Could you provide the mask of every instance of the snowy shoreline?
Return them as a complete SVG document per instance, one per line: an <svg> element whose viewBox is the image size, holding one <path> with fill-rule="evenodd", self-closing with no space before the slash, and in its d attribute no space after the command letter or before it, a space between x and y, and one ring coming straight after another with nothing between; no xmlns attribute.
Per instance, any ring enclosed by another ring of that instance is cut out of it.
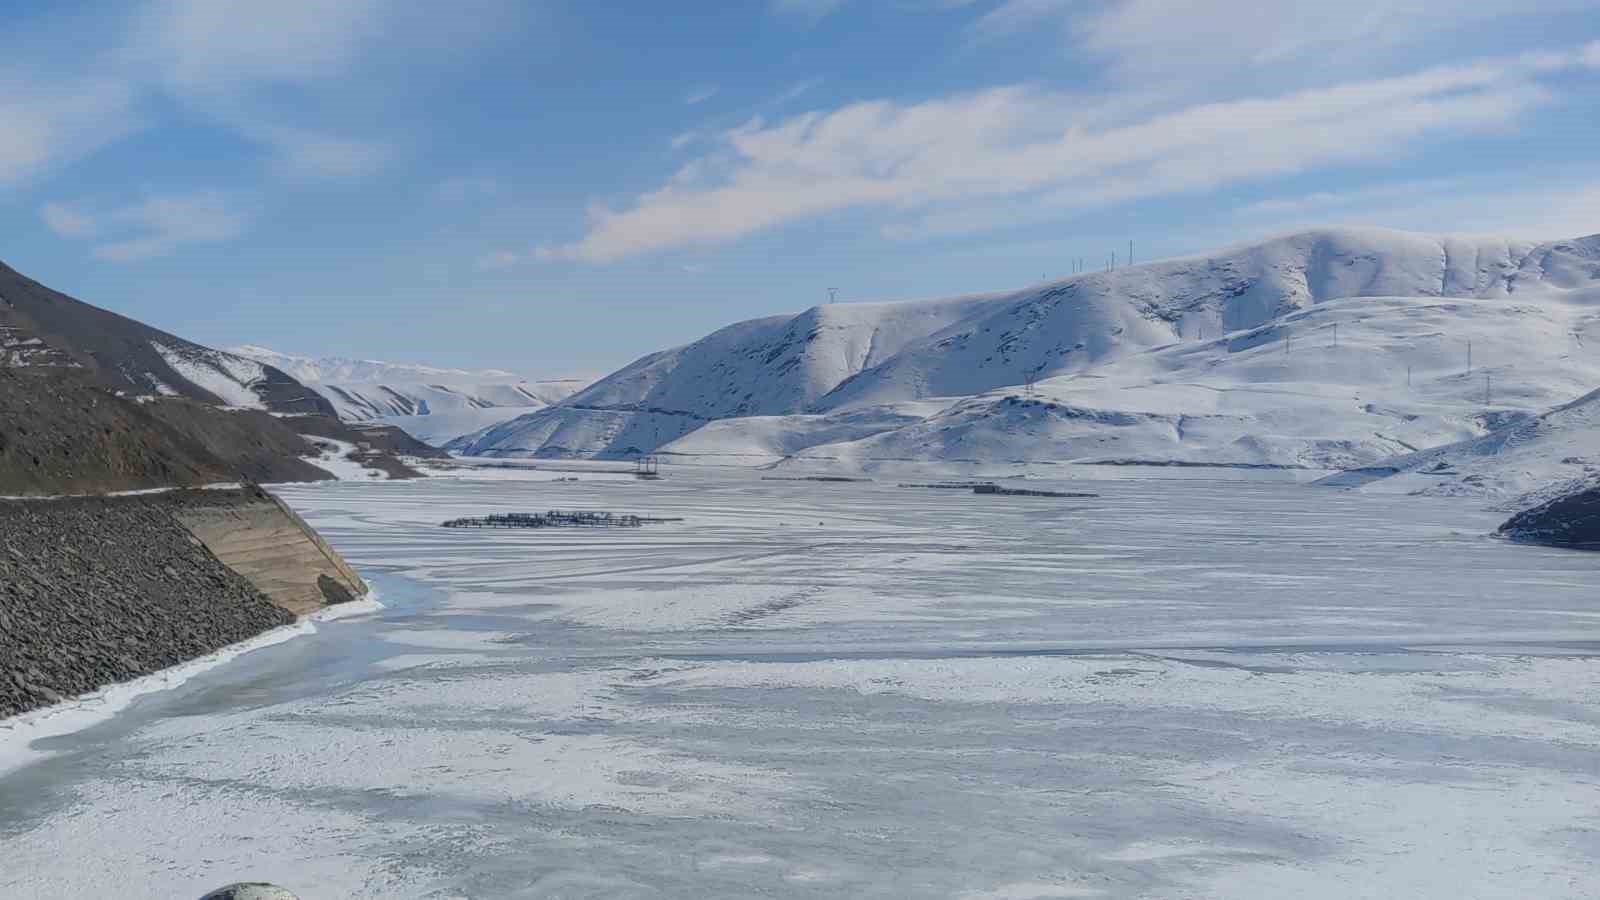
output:
<svg viewBox="0 0 1600 900"><path fill-rule="evenodd" d="M139 697L179 687L198 676L222 666L243 655L316 632L316 624L378 612L386 607L377 599L377 590L371 590L366 598L326 608L286 625L181 664L127 681L109 685L93 692L0 721L0 778L52 755L50 751L32 750L32 744L39 740L75 733L105 722L126 709Z"/></svg>

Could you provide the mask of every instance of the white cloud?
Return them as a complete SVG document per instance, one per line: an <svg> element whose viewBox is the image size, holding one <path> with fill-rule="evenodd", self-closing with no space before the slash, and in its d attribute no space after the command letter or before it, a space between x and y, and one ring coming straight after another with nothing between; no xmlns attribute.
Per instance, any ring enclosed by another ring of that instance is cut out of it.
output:
<svg viewBox="0 0 1600 900"><path fill-rule="evenodd" d="M523 261L523 256L515 252L502 250L487 254L479 258L477 262L477 268L484 270L492 270L508 268L516 265Z"/></svg>
<svg viewBox="0 0 1600 900"><path fill-rule="evenodd" d="M475 202L498 199L506 194L506 187L497 179L488 176L472 175L461 175L446 178L434 185L430 192L431 197L434 201L449 203L460 203Z"/></svg>
<svg viewBox="0 0 1600 900"><path fill-rule="evenodd" d="M70 238L81 238L90 236L97 230L98 224L92 216L86 215L56 203L45 203L40 210L41 217L49 229L59 236Z"/></svg>
<svg viewBox="0 0 1600 900"><path fill-rule="evenodd" d="M0 187L15 183L85 155L135 130L138 122L135 112L135 94L124 85L112 81L48 84L0 77Z"/></svg>
<svg viewBox="0 0 1600 900"><path fill-rule="evenodd" d="M710 99L720 92L720 87L716 85L706 85L693 89L685 95L683 102L687 105L697 105Z"/></svg>
<svg viewBox="0 0 1600 900"><path fill-rule="evenodd" d="M342 122L325 112L343 105L367 106L366 98L387 95L425 81L432 66L494 38L504 24L519 15L514 0L466 0L446 5L382 0L152 0L131 31L124 55L146 73L147 88L162 91L221 125L265 146L272 153L271 171L290 179L361 179L384 169L398 154L390 140L346 134ZM403 59L405 77L399 80L382 64ZM322 124L311 117L322 112Z"/></svg>
<svg viewBox="0 0 1600 900"><path fill-rule="evenodd" d="M1076 0L1006 0L973 23L973 34L983 41L1049 26L1060 30L1069 50L1109 61L1116 82L1159 79L1191 89L1231 77L1258 78L1270 66L1275 76L1303 86L1307 79L1352 70L1369 70L1376 59L1394 59L1418 46L1500 19L1523 23L1534 16L1600 7L1600 0L1360 0L1275 0L1243 6L1235 0L1188 0L1182 4L1159 0L1116 0L1091 6Z"/></svg>
<svg viewBox="0 0 1600 900"><path fill-rule="evenodd" d="M1207 188L1236 181L1297 173L1319 166L1387 160L1425 137L1436 139L1514 125L1521 114L1550 100L1550 92L1534 80L1554 65L1576 65L1576 52L1532 59L1500 59L1265 98L1200 104L1123 123L1105 123L1077 115L1077 98L1021 87L1001 88L907 105L880 100L802 115L770 125L757 120L724 135L717 150L689 163L659 189L640 196L625 210L594 209L586 236L570 245L541 248L539 258L601 263L665 248L731 241L765 228L846 209L875 208L905 215L941 207L990 203L1019 195L1057 209L1072 209Z"/></svg>
<svg viewBox="0 0 1600 900"><path fill-rule="evenodd" d="M823 83L823 79L818 77L800 81L792 85L772 99L770 106L781 106L793 101Z"/></svg>
<svg viewBox="0 0 1600 900"><path fill-rule="evenodd" d="M1600 169L1559 172L1531 183L1523 171L1487 173L1465 177L1372 184L1346 191L1316 193L1260 201L1235 209L1233 231L1245 226L1251 230L1280 232L1337 221L1347 224L1376 225L1423 231L1503 234L1533 240L1565 239L1600 232Z"/></svg>
<svg viewBox="0 0 1600 900"><path fill-rule="evenodd" d="M341 73L364 44L380 36L386 4L380 0L273 0L269 4L250 0L158 0L149 6L135 38L138 51L157 58L167 77L180 90L208 93L230 90L256 82L306 83Z"/></svg>
<svg viewBox="0 0 1600 900"><path fill-rule="evenodd" d="M772 0L772 7L775 12L813 22L827 16L842 6L845 0Z"/></svg>
<svg viewBox="0 0 1600 900"><path fill-rule="evenodd" d="M242 124L241 131L271 146L277 152L273 164L275 171L282 176L295 179L349 179L366 177L384 168L394 156L393 151L383 142L349 138L285 126L258 124Z"/></svg>
<svg viewBox="0 0 1600 900"><path fill-rule="evenodd" d="M153 195L133 204L97 213L89 213L56 204L46 204L39 212L49 228L64 237L82 239L108 233L122 236L93 247L92 253L96 258L113 262L133 262L166 254L188 244L226 241L241 235L247 223L247 216L239 210L233 198L217 192Z"/></svg>
<svg viewBox="0 0 1600 900"><path fill-rule="evenodd" d="M1439 38L1446 32L1470 28L1500 17L1524 20L1531 16L1600 6L1600 0L1340 0L1276 0L1243 6L1236 0L1188 0L1182 4L1161 0L1115 0L1091 8L1076 0L1007 0L974 22L973 31L983 39L1046 26L1060 28L1075 50L1086 50L1111 61L1123 77L1173 76L1192 78L1314 59L1320 72L1337 63L1366 63L1410 45Z"/></svg>

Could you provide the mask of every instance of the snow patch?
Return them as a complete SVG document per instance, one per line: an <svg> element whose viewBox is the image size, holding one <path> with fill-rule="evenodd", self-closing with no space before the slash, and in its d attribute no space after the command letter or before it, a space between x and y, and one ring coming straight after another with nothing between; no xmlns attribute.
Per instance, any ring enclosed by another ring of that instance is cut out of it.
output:
<svg viewBox="0 0 1600 900"><path fill-rule="evenodd" d="M227 406L245 409L265 409L265 405L254 388L266 380L265 370L260 363L218 351L192 346L180 349L152 341L151 345L175 372L197 387L221 399ZM164 393L172 390L158 383L156 389Z"/></svg>

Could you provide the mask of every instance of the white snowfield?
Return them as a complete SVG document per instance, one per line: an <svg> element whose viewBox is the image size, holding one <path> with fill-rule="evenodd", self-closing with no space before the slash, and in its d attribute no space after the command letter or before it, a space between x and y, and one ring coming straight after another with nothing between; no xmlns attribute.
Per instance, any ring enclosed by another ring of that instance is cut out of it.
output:
<svg viewBox="0 0 1600 900"><path fill-rule="evenodd" d="M1017 292L932 301L835 305L731 326L690 345L651 355L557 404L461 439L451 447L472 456L599 457L656 452L694 460L857 470L906 461L957 463L1178 463L1343 468L1485 435L1496 426L1547 411L1600 386L1600 236L1538 245L1500 238L1435 236L1373 229L1320 229L1190 258L1087 274Z"/></svg>
<svg viewBox="0 0 1600 900"><path fill-rule="evenodd" d="M579 379L529 380L518 374L498 369L470 370L341 358L316 358L287 354L254 345L231 347L230 352L279 368L330 401L341 419L348 422L379 422L396 425L421 440L439 444L564 400L586 384Z"/></svg>
<svg viewBox="0 0 1600 900"><path fill-rule="evenodd" d="M248 409L265 409L265 405L256 391L256 387L265 381L266 375L261 362L232 353L194 346L180 348L153 341L151 345L171 368L187 381L219 398L229 407ZM155 387L161 393L174 392L169 386L156 382Z"/></svg>

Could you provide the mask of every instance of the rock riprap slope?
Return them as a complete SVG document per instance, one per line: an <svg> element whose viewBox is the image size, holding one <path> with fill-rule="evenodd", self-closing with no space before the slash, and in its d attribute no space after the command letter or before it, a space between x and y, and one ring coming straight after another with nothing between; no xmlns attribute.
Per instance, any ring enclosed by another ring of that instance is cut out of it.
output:
<svg viewBox="0 0 1600 900"><path fill-rule="evenodd" d="M244 492L198 492L186 494L0 502L0 718L185 662L292 621L295 617L215 557L181 525L175 513L186 508L220 508L247 502Z"/></svg>

